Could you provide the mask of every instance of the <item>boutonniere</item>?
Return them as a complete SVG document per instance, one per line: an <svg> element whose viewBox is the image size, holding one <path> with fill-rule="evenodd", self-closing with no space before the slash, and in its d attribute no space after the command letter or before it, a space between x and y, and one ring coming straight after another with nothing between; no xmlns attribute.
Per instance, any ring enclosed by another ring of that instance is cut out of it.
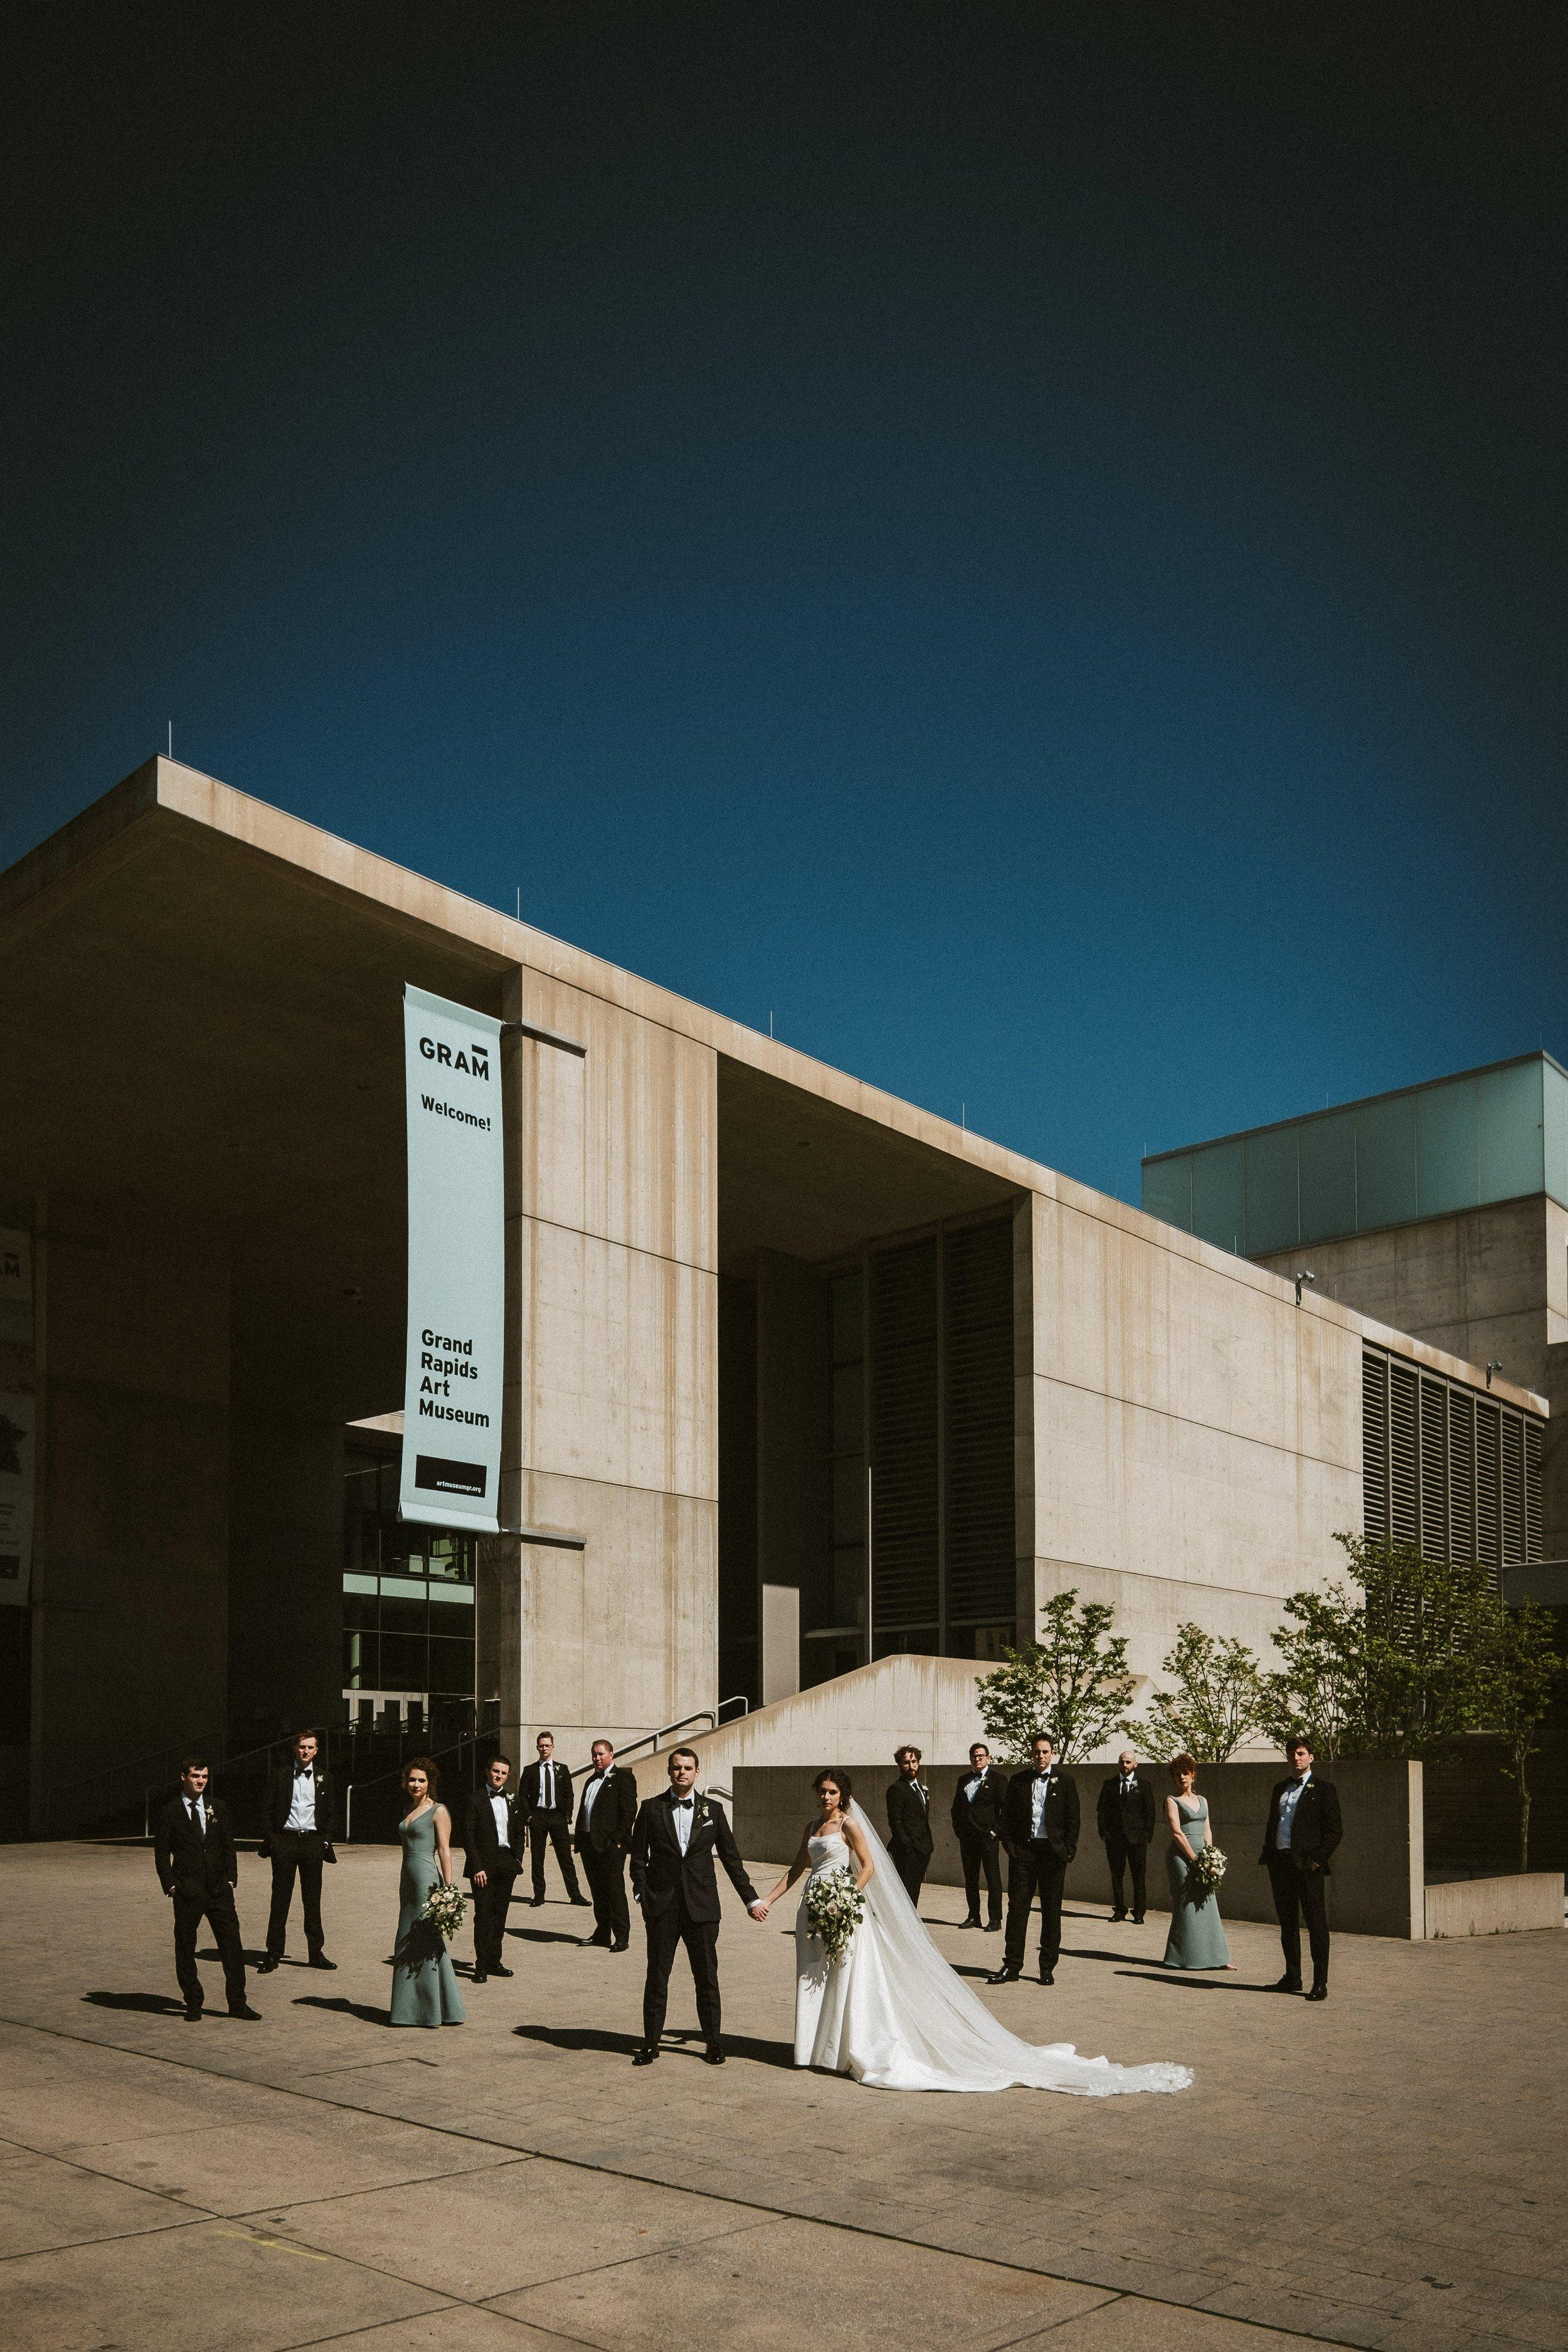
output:
<svg viewBox="0 0 1568 2352"><path fill-rule="evenodd" d="M693 1832L707 1823L710 1817L707 1800L704 1796L699 1795L694 1798L693 1819Z"/></svg>

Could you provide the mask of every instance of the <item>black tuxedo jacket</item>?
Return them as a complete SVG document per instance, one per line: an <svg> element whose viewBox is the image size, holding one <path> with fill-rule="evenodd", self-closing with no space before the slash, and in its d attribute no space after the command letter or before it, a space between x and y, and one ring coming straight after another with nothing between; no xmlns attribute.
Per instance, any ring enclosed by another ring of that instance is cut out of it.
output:
<svg viewBox="0 0 1568 2352"><path fill-rule="evenodd" d="M226 1806L220 1797L205 1796L207 1822L205 1838L199 1835L181 1795L167 1801L158 1815L154 1835L154 1857L158 1876L165 1895L175 1894L190 1898L209 1895L237 1885L237 1856Z"/></svg>
<svg viewBox="0 0 1568 2352"><path fill-rule="evenodd" d="M524 1825L539 1810L542 1767L536 1761L524 1769L521 1777L519 1794ZM552 1759L554 1774L555 1811L569 1824L572 1819L574 1796L572 1774L566 1766Z"/></svg>
<svg viewBox="0 0 1568 2352"><path fill-rule="evenodd" d="M612 1765L595 1796L591 1811L584 1820L583 1804L592 1775L585 1779L579 1801L574 1842L580 1853L604 1853L615 1850L624 1852L630 1844L638 1809L635 1774L628 1769Z"/></svg>
<svg viewBox="0 0 1568 2352"><path fill-rule="evenodd" d="M1043 1824L1045 1838L1060 1861L1070 1862L1076 1853L1080 1830L1080 1804L1075 1780L1053 1764ZM1009 1780L1003 1822L1003 1842L1009 1851L1026 1850L1033 1841L1033 1785L1037 1777L1032 1766L1014 1775Z"/></svg>
<svg viewBox="0 0 1568 2352"><path fill-rule="evenodd" d="M1147 1844L1153 1837L1157 1819L1157 1806L1154 1792L1141 1774L1135 1775L1133 1788L1124 1798L1121 1790L1121 1775L1119 1771L1101 1783L1097 1808L1097 1828L1102 1841L1130 1845Z"/></svg>
<svg viewBox="0 0 1568 2352"><path fill-rule="evenodd" d="M496 1869L500 1851L489 1784L472 1793L466 1817L462 1839L465 1859L465 1874L471 1879L476 1871L482 1871L488 1875ZM515 1790L504 1790L513 1867L520 1866L523 1856L521 1799Z"/></svg>
<svg viewBox="0 0 1568 2352"><path fill-rule="evenodd" d="M274 1834L284 1831L292 1801L294 1777L292 1756L284 1766L275 1768L268 1780L264 1808L265 1838L262 1851ZM316 1831L329 1846L333 1843L336 1833L337 1790L332 1773L318 1755L312 1769L315 1801Z"/></svg>
<svg viewBox="0 0 1568 2352"><path fill-rule="evenodd" d="M746 1873L723 1809L711 1798L699 1795L687 1853L681 1854L673 1822L670 1790L640 1804L631 1841L631 1888L647 1918L658 1916L679 1900L693 1924L716 1924L721 1916L714 1866L716 1857L748 1908L759 1899Z"/></svg>
<svg viewBox="0 0 1568 2352"><path fill-rule="evenodd" d="M964 1773L959 1780L951 1810L952 1825L961 1839L974 1834L1000 1833L1008 1782L1005 1775L993 1766L988 1766L972 1802L964 1794L973 1773Z"/></svg>
<svg viewBox="0 0 1568 2352"><path fill-rule="evenodd" d="M1290 1777L1277 1782L1271 1795L1260 1864L1288 1860L1305 1874L1315 1866L1326 1874L1330 1871L1330 1858L1342 1838L1342 1822L1337 1790L1331 1782L1320 1780L1314 1772L1309 1779L1294 1811L1291 1845L1283 1855L1276 1846L1276 1830L1279 1813L1279 1800L1291 1785Z"/></svg>
<svg viewBox="0 0 1568 2352"><path fill-rule="evenodd" d="M886 1807L890 1845L902 1847L916 1855L930 1857L933 1843L929 1812L929 1790L924 1798L901 1773L886 1792Z"/></svg>

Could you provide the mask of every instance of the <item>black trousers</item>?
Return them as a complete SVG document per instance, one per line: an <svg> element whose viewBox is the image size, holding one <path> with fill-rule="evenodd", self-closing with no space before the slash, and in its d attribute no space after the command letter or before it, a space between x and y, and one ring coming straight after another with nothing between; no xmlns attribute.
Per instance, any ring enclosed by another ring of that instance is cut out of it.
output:
<svg viewBox="0 0 1568 2352"><path fill-rule="evenodd" d="M174 1899L176 1979L187 2005L201 2008L205 2001L203 1983L195 1960L196 1937L204 1916L211 1928L224 1969L226 1999L231 2010L246 2003L245 1959L232 1889L226 1884L215 1890L188 1895L176 1890Z"/></svg>
<svg viewBox="0 0 1568 2352"><path fill-rule="evenodd" d="M595 1910L595 1931L609 1936L615 1943L623 1944L629 1939L629 1910L626 1879L626 1857L625 1850L616 1845L600 1853L586 1845L579 1851Z"/></svg>
<svg viewBox="0 0 1568 2352"><path fill-rule="evenodd" d="M1113 1911L1120 1915L1126 1910L1123 1891L1124 1868L1131 1874L1133 1916L1135 1921L1142 1920L1147 1907L1147 1846L1146 1843L1130 1843L1123 1839L1112 1837L1104 1841L1110 1871Z"/></svg>
<svg viewBox="0 0 1568 2352"><path fill-rule="evenodd" d="M891 1841L889 1846L890 1857L906 1892L917 1909L924 1877L931 1857L929 1852L919 1852L901 1841Z"/></svg>
<svg viewBox="0 0 1568 2352"><path fill-rule="evenodd" d="M531 1884L534 1899L542 1901L545 1890L544 1858L547 1841L554 1852L570 1899L579 1900L581 1891L575 1870L567 1824L561 1815L536 1815L529 1822L529 1840L531 1862Z"/></svg>
<svg viewBox="0 0 1568 2352"><path fill-rule="evenodd" d="M1001 1849L996 1837L961 1832L960 1847L963 1864L968 1916L978 1920L980 1914L980 1880L983 1873L987 1895L987 1916L992 1927L1000 1925L1002 1915Z"/></svg>
<svg viewBox="0 0 1568 2352"><path fill-rule="evenodd" d="M519 1857L503 1855L487 1868L485 1887L472 1886L475 1970L487 1973L501 1963L508 1910L521 1864Z"/></svg>
<svg viewBox="0 0 1568 2352"><path fill-rule="evenodd" d="M265 1947L269 1957L281 1959L286 1948L288 1919L298 1875L301 1899L307 1950L313 1955L323 1950L324 1939L321 1906L323 1865L321 1836L316 1832L281 1832L271 1833L271 1896Z"/></svg>
<svg viewBox="0 0 1568 2352"><path fill-rule="evenodd" d="M1040 1840L1016 1849L1010 1857L1005 1958L1006 1967L1022 1970L1031 1911L1037 1895L1041 1916L1039 1964L1042 1974L1054 1969L1060 1956L1062 1899L1067 1864L1046 1841Z"/></svg>
<svg viewBox="0 0 1568 2352"><path fill-rule="evenodd" d="M717 1959L718 1922L693 1922L679 1896L651 1916L645 1914L647 1956L644 1994L644 2041L649 2046L658 2043L665 2026L669 1976L678 1945L685 1945L694 1982L699 2025L708 2042L716 2042L721 2034L721 2011Z"/></svg>
<svg viewBox="0 0 1568 2352"><path fill-rule="evenodd" d="M1287 1976L1299 1981L1301 1976L1300 1918L1305 1916L1315 1984L1327 1984L1329 1971L1330 1938L1326 1905L1327 1880L1322 1871L1300 1871L1288 1855L1271 1853L1268 1864L1278 1918Z"/></svg>

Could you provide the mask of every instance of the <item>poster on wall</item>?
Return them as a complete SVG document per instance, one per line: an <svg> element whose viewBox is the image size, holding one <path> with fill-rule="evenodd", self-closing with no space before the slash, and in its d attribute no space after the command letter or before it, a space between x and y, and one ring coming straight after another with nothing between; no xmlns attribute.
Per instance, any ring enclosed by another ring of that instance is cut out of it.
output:
<svg viewBox="0 0 1568 2352"><path fill-rule="evenodd" d="M25 1606L28 1601L33 1530L36 1401L32 1393L0 1391L0 1606Z"/></svg>
<svg viewBox="0 0 1568 2352"><path fill-rule="evenodd" d="M498 1020L407 985L405 990L408 1235L405 1416L400 1503L405 1519L496 1533L504 1371L504 1171Z"/></svg>

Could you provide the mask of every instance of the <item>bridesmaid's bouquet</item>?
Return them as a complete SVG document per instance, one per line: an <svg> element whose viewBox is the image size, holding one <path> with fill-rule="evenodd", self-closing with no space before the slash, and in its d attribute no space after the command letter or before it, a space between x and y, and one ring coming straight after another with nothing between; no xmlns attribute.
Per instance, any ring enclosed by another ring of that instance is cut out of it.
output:
<svg viewBox="0 0 1568 2352"><path fill-rule="evenodd" d="M462 1924L467 1910L467 1898L457 1885L437 1885L430 1892L417 1916L436 1927L447 1943L451 1940Z"/></svg>
<svg viewBox="0 0 1568 2352"><path fill-rule="evenodd" d="M1216 1891L1227 1870L1227 1858L1220 1849L1211 1845L1199 1849L1192 1865L1190 1876L1196 1888L1195 1901L1201 1905L1210 1894Z"/></svg>
<svg viewBox="0 0 1568 2352"><path fill-rule="evenodd" d="M837 1964L847 1952L865 1913L864 1898L849 1868L841 1867L812 1876L805 1895L807 1927L811 1936L823 1945L829 1965Z"/></svg>

